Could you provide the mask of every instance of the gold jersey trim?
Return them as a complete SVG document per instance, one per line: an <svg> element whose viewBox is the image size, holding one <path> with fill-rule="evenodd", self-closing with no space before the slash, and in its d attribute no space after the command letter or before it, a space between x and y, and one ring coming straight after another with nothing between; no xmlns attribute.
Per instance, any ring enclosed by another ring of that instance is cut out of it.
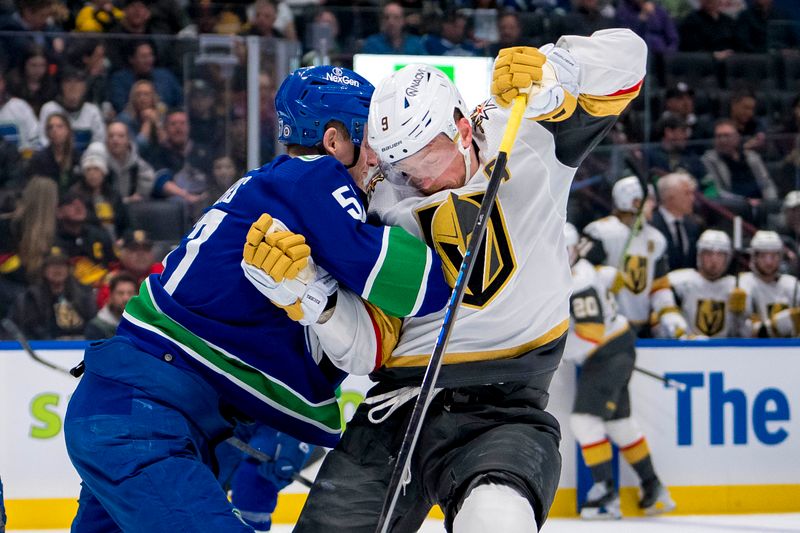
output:
<svg viewBox="0 0 800 533"><path fill-rule="evenodd" d="M566 319L539 337L529 342L519 346L490 351L476 352L449 353L444 355L443 364L455 364L514 358L525 353L545 345L561 337L569 329L569 319ZM426 366L431 356L427 355L413 355L393 356L385 363L388 368L410 367L419 367Z"/></svg>

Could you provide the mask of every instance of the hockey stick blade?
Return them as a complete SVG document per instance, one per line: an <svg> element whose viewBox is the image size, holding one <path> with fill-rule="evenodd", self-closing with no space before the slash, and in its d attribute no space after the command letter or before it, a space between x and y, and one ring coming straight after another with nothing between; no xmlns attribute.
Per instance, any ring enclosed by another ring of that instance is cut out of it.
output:
<svg viewBox="0 0 800 533"><path fill-rule="evenodd" d="M236 437L231 437L226 440L227 443L253 458L262 463L267 463L274 462L274 458L267 454ZM309 488L312 488L313 482L307 478L296 472L292 474L291 478ZM308 466L313 463L310 462L303 466Z"/></svg>
<svg viewBox="0 0 800 533"><path fill-rule="evenodd" d="M0 322L5 330L11 333L27 354L34 360L39 363L52 369L68 375L72 375L69 370L54 364L39 357L30 345L26 337L17 325L11 320L11 319L5 318Z"/></svg>
<svg viewBox="0 0 800 533"><path fill-rule="evenodd" d="M686 383L676 380L667 377L662 375L637 366L635 366L634 370L642 374L662 382L668 387L674 388L680 391L686 391Z"/></svg>
<svg viewBox="0 0 800 533"><path fill-rule="evenodd" d="M424 418L433 397L435 385L441 368L443 356L473 267L478 246L482 243L511 149L517 134L527 102L527 96L519 95L514 100L512 110L499 149L496 161L465 252L433 351L420 386L420 393L413 408L399 452L396 459L376 531L380 533L386 533L403 484L404 473L409 467L411 458L419 436Z"/></svg>

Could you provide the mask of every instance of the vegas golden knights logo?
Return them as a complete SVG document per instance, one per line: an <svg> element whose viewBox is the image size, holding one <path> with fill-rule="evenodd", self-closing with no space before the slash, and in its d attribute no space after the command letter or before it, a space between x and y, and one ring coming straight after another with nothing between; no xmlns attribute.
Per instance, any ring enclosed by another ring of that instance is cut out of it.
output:
<svg viewBox="0 0 800 533"><path fill-rule="evenodd" d="M695 325L702 334L710 337L722 331L725 325L725 303L722 301L700 299L697 304L697 308L695 321Z"/></svg>
<svg viewBox="0 0 800 533"><path fill-rule="evenodd" d="M465 253L467 244L485 192L477 192L458 196L451 193L445 202L423 207L416 212L424 238L429 245L434 248L442 260L445 277L448 283L453 286ZM505 286L516 269L516 263L500 204L496 200L483 241L477 250L474 266L470 278L467 282L463 305L479 309L485 307Z"/></svg>
<svg viewBox="0 0 800 533"><path fill-rule="evenodd" d="M648 260L646 256L626 256L624 270L626 274L625 279L625 284L628 289L635 294L639 294L645 290L647 285L648 268L647 270Z"/></svg>

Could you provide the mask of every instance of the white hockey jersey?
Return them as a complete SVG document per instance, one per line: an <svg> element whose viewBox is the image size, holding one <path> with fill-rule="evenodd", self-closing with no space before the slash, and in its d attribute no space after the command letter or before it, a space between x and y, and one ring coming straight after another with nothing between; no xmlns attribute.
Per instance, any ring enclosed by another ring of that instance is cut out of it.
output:
<svg viewBox="0 0 800 533"><path fill-rule="evenodd" d="M775 282L766 282L752 272L746 272L740 275L740 286L750 294L752 299L752 326L754 330L753 335L757 335L760 328L764 327L769 336L784 336L775 330L772 320L775 315L784 310L791 307L797 307L800 303L800 291L800 287L797 287L798 280L793 275L781 274Z"/></svg>
<svg viewBox="0 0 800 533"><path fill-rule="evenodd" d="M78 111L70 112L66 111L61 104L55 101L49 101L43 105L40 111L40 141L42 146L46 146L50 143L46 137L46 121L48 116L54 113L62 113L69 118L75 141L75 147L82 152L91 142L105 142L106 136L106 129L102 114L97 104L86 102Z"/></svg>
<svg viewBox="0 0 800 533"><path fill-rule="evenodd" d="M12 97L0 107L0 136L8 142L16 146L20 152L31 152L39 147L39 132L37 120L32 108L26 101L16 97Z"/></svg>
<svg viewBox="0 0 800 533"><path fill-rule="evenodd" d="M746 313L739 314L731 312L729 302L730 295L736 285L735 276L727 275L713 281L706 280L696 269L678 269L668 274L670 284L677 297L678 303L692 333L708 337L750 337L749 330L746 322L747 318ZM749 294L745 309L751 306Z"/></svg>
<svg viewBox="0 0 800 533"><path fill-rule="evenodd" d="M462 385L495 382L499 379L526 379L526 372L534 372L521 357L546 346L563 336L569 327L569 299L572 282L563 231L570 185L578 165L614 123L617 115L638 92L644 73L646 48L642 40L628 29L598 31L591 37L563 36L558 45L567 48L582 67L579 107L569 119L556 123L522 121L487 229L487 236L476 257L476 262L443 362L439 383ZM408 196L386 182L377 183L370 204L371 213L377 215L382 223L401 226L424 240L441 255L448 280L454 282L463 257L467 237L472 228L491 173L510 111L489 100L476 108L472 116L475 142L479 150L480 166L463 187L426 196ZM389 379L402 375L421 373L429 359L443 320L444 311L405 320L395 347L385 364ZM457 370L461 363L499 363L505 364Z"/></svg>
<svg viewBox="0 0 800 533"><path fill-rule="evenodd" d="M624 279L615 268L607 266L595 266L585 259L579 259L572 268L573 287L570 303L571 324L564 353L564 357L579 365L596 350L630 328L627 319L617 312L615 295L624 285Z"/></svg>
<svg viewBox="0 0 800 533"><path fill-rule="evenodd" d="M584 234L600 244L601 250L589 250L588 256L592 262L599 263L621 269L625 275L626 285L617 296L619 310L630 322L638 327L648 324L652 310L660 317L669 312L678 312L667 276L668 270L666 238L657 230L646 222L630 242L624 258L622 257L631 229L612 215L592 222L584 228Z"/></svg>

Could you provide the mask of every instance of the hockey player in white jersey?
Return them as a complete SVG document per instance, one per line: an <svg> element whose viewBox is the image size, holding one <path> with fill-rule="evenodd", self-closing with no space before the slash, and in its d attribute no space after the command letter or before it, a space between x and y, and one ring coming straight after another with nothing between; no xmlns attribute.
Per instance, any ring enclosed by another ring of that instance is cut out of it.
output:
<svg viewBox="0 0 800 533"><path fill-rule="evenodd" d="M391 531L416 531L434 503L444 508L446 529L460 533L484 531L530 532L542 527L554 498L560 471L558 422L545 411L550 380L560 360L569 323L570 271L563 240L567 196L576 169L639 91L645 71L646 45L629 29L611 29L586 37L568 36L540 49L518 47L502 51L495 64L494 98L477 107L470 120L459 93L442 71L423 64L408 65L382 82L372 98L368 131L370 143L384 164L386 180L375 182L369 210L384 223L396 224L425 239L441 256L447 279L454 281L509 115L508 106L519 90L536 84L507 167L484 242L479 251L436 386L442 389L433 399L412 461L411 477L388 524ZM401 322L365 305L341 287L337 304L328 322L311 326L333 361L370 371L378 384L355 414L339 446L326 457L295 531L374 531L412 405L443 318L443 312Z"/></svg>
<svg viewBox="0 0 800 533"><path fill-rule="evenodd" d="M783 243L779 235L773 231L760 230L755 233L750 243L751 259L750 263L751 271L741 275L741 285L751 294L753 306L751 321L752 335L760 337L775 337L796 336L800 330L797 326L800 322L791 316L799 316L797 311L790 311L800 305L800 297L797 277L779 272L781 262L783 258Z"/></svg>
<svg viewBox="0 0 800 533"><path fill-rule="evenodd" d="M736 276L726 275L732 256L732 248L730 239L726 233L718 230L707 230L702 233L697 242L697 269L681 269L673 271L668 274L669 281L691 333L696 336L707 337L749 337L750 335L745 313L750 304L746 290L737 286Z"/></svg>
<svg viewBox="0 0 800 533"><path fill-rule="evenodd" d="M579 514L586 520L621 518L619 493L614 485L611 441L619 447L623 456L639 477L641 485L639 505L647 515L672 511L676 507L667 490L656 475L646 439L631 413L631 405L628 385L635 363L635 337L626 318L617 312L615 296L625 284L624 278L615 267L594 265L578 256L578 231L568 222L565 233L572 268L573 290L570 301L571 325L563 357L581 367L570 426L580 446L584 461L590 469L594 483Z"/></svg>
<svg viewBox="0 0 800 533"><path fill-rule="evenodd" d="M37 120L32 107L24 100L7 94L5 78L0 71L0 137L12 144L25 156L29 157L39 145L39 133Z"/></svg>
<svg viewBox="0 0 800 533"><path fill-rule="evenodd" d="M603 264L620 269L625 274L625 286L616 297L620 311L630 322L640 336L650 336L650 326L658 326L659 336L677 338L687 334L687 325L676 306L667 276L668 270L667 245L666 240L660 232L643 220L640 230L630 238L644 194L640 181L634 175L617 180L612 190L614 210L611 215L588 224L583 231L590 241L582 246L586 258L594 264ZM651 314L655 314L655 324L651 319Z"/></svg>

